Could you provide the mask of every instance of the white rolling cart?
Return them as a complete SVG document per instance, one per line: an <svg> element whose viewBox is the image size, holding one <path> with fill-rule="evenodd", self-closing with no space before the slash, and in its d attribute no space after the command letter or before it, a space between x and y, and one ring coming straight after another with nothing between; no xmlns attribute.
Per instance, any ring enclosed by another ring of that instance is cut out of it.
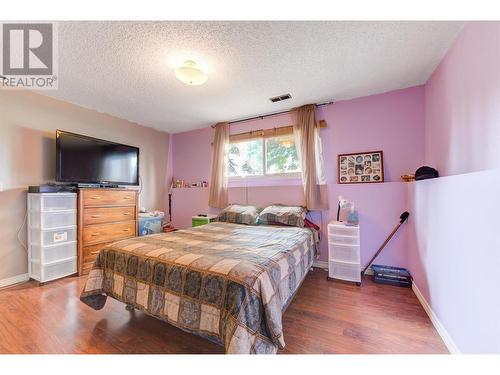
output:
<svg viewBox="0 0 500 375"><path fill-rule="evenodd" d="M328 224L328 280L333 279L337 279L354 282L359 286L361 282L360 251L360 226L349 226L342 222L333 221Z"/></svg>
<svg viewBox="0 0 500 375"><path fill-rule="evenodd" d="M28 210L27 214L28 226L28 261L29 277L43 283L77 273L77 225L76 202L76 193L28 193Z"/></svg>

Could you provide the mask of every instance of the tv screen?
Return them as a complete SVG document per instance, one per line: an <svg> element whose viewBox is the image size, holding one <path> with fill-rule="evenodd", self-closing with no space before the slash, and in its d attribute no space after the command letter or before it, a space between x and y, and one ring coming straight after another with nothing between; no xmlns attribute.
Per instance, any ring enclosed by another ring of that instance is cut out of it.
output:
<svg viewBox="0 0 500 375"><path fill-rule="evenodd" d="M99 139L57 130L56 135L56 180L60 182L83 183L105 183L121 185L138 185L139 173L139 148Z"/></svg>

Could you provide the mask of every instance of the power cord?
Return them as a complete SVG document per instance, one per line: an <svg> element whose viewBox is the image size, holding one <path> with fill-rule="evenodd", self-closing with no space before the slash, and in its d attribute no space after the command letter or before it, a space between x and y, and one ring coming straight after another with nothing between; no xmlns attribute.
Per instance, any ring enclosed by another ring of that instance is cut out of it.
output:
<svg viewBox="0 0 500 375"><path fill-rule="evenodd" d="M27 244L24 244L21 239L20 237L21 233L21 231L25 226L27 221L28 209L26 209L23 221L17 231L17 239L18 241L25 250L27 253L28 249Z"/></svg>
<svg viewBox="0 0 500 375"><path fill-rule="evenodd" d="M140 195L142 191L143 187L142 177L139 174L139 189L138 194Z"/></svg>

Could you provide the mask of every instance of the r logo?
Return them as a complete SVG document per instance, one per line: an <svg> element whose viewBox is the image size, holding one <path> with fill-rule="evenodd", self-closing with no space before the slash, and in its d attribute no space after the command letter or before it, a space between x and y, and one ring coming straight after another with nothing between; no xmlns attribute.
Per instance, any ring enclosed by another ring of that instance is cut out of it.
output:
<svg viewBox="0 0 500 375"><path fill-rule="evenodd" d="M24 23L16 24L7 23L3 25L3 36L2 40L3 48L3 58L2 62L3 70L2 74L6 76L11 75L15 75L19 76L26 75L53 75L53 35L52 24L47 23L35 24L28 24Z"/></svg>

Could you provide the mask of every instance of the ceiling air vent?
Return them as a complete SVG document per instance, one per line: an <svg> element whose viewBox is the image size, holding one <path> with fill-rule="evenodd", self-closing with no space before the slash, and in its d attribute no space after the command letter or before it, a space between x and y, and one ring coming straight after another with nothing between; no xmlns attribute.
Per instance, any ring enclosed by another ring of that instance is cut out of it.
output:
<svg viewBox="0 0 500 375"><path fill-rule="evenodd" d="M277 102L289 99L291 99L291 95L289 94L285 94L278 96L269 98L270 101L274 103Z"/></svg>

